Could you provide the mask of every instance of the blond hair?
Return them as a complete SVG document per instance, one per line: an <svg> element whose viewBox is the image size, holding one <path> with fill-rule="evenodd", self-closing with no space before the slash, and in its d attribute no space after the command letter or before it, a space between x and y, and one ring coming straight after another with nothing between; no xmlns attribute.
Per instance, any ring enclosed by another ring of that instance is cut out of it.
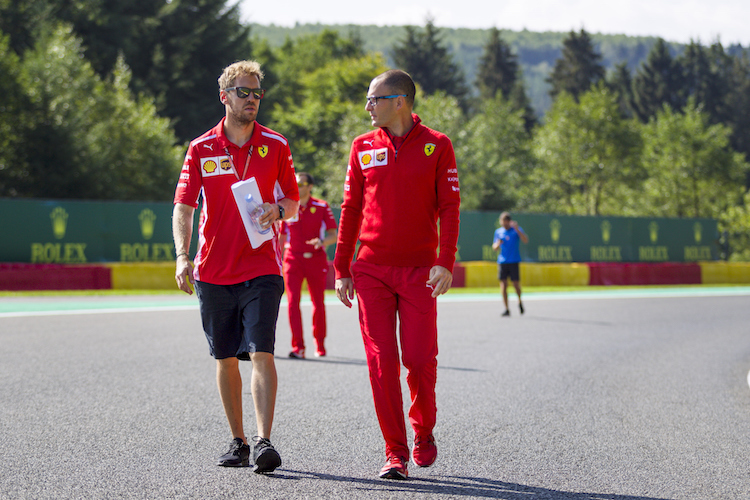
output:
<svg viewBox="0 0 750 500"><path fill-rule="evenodd" d="M224 68L222 75L219 77L218 82L220 91L232 86L237 78L243 76L256 76L260 83L264 76L259 63L255 61L243 60L234 63Z"/></svg>

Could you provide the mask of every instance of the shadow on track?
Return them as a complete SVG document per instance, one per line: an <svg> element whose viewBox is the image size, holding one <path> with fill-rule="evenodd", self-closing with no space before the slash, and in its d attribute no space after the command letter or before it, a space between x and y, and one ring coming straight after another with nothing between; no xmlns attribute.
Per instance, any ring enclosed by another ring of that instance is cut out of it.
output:
<svg viewBox="0 0 750 500"><path fill-rule="evenodd" d="M278 469L271 477L290 480L309 479L352 483L355 489L401 492L411 495L425 495L438 497L444 495L477 498L498 498L508 500L553 500L558 499L581 500L668 500L654 497L594 493L580 493L555 490L484 478L477 478L454 476L448 476L444 479L420 478L411 478L405 481L399 481L376 479L366 479L303 471Z"/></svg>

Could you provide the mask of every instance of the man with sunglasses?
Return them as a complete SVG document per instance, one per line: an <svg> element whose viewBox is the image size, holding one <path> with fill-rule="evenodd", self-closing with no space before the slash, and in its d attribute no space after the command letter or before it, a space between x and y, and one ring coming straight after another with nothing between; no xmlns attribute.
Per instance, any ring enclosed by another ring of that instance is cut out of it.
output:
<svg viewBox="0 0 750 500"><path fill-rule="evenodd" d="M192 282L198 296L202 321L210 353L216 360L218 389L233 439L228 452L219 458L218 465L236 467L249 466L251 453L255 473L270 473L281 465L281 458L270 442L277 387L277 376L274 361L275 332L280 300L284 290L280 251L276 237L253 244L241 218L241 210L247 210L236 201L231 187L236 183L253 179L264 211L259 220L260 225L277 232L277 222L293 216L297 213L299 196L291 154L287 139L255 121L264 91L260 86L263 74L256 61L240 61L225 68L219 79L219 98L225 109L225 117L214 127L190 143L175 192L173 220L173 231L176 254L176 281L179 288L190 295ZM242 383L239 360L250 360L253 365L250 391L253 397L257 430L251 451L243 426ZM192 233L194 212L202 195L198 249L193 264L188 255Z"/></svg>
<svg viewBox="0 0 750 500"><path fill-rule="evenodd" d="M407 464L410 453L407 438L401 391L399 342L411 398L409 419L414 432L413 460L419 466L428 467L436 460L437 452L433 431L436 422L437 330L436 297L450 289L458 239L460 196L457 169L452 143L448 137L423 125L419 117L412 113L416 88L410 76L401 70L390 70L373 79L369 88L366 107L375 130L356 138L352 144L345 184L335 262L337 297L349 308L356 288L361 328L377 416L385 442L386 462L379 474L381 478L404 479L408 477ZM351 264L358 239L360 243L355 263Z"/></svg>
<svg viewBox="0 0 750 500"><path fill-rule="evenodd" d="M305 359L305 347L300 307L302 283L306 279L312 303L313 336L316 346L315 355L319 357L325 356L326 316L324 301L328 266L326 247L336 241L337 223L327 202L311 196L314 179L311 174L304 172L297 172L297 181L300 194L300 206L297 216L281 223L280 242L284 252L283 271L288 302L288 313L292 338L292 350L288 356L292 358Z"/></svg>

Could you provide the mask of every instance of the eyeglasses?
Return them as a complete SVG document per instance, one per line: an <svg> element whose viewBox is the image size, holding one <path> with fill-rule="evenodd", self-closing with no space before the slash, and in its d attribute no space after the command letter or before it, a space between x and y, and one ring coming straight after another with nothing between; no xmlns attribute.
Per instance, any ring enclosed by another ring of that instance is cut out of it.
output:
<svg viewBox="0 0 750 500"><path fill-rule="evenodd" d="M366 97L367 103L373 106L373 107L377 106L378 101L382 99L393 99L399 97L407 97L407 95L403 94L396 94L398 95L378 96L368 96Z"/></svg>
<svg viewBox="0 0 750 500"><path fill-rule="evenodd" d="M296 184L300 187L305 187L311 185L311 183L307 182L300 182Z"/></svg>
<svg viewBox="0 0 750 500"><path fill-rule="evenodd" d="M244 99L248 97L252 93L254 98L258 100L262 99L265 93L265 89L259 88L237 87L230 87L223 90L226 92L233 90L235 90L238 98Z"/></svg>

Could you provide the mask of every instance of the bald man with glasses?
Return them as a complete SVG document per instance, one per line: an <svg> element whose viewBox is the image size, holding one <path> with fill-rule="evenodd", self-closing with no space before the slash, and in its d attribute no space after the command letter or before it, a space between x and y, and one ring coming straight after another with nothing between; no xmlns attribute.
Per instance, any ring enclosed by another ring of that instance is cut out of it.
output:
<svg viewBox="0 0 750 500"><path fill-rule="evenodd" d="M374 78L369 87L365 109L369 113L374 130L358 137L352 143L345 183L335 262L337 297L349 308L356 291L360 322L377 416L385 442L386 462L378 476L387 479L407 479L410 454L403 411L400 371L401 359L406 368L411 404L408 415L414 434L412 457L418 466L428 467L437 459L437 448L433 432L436 421L437 333L437 297L450 289L459 231L460 190L453 145L446 135L424 126L418 116L412 112L416 90L411 77L401 70L391 70ZM358 240L357 260L352 264Z"/></svg>

